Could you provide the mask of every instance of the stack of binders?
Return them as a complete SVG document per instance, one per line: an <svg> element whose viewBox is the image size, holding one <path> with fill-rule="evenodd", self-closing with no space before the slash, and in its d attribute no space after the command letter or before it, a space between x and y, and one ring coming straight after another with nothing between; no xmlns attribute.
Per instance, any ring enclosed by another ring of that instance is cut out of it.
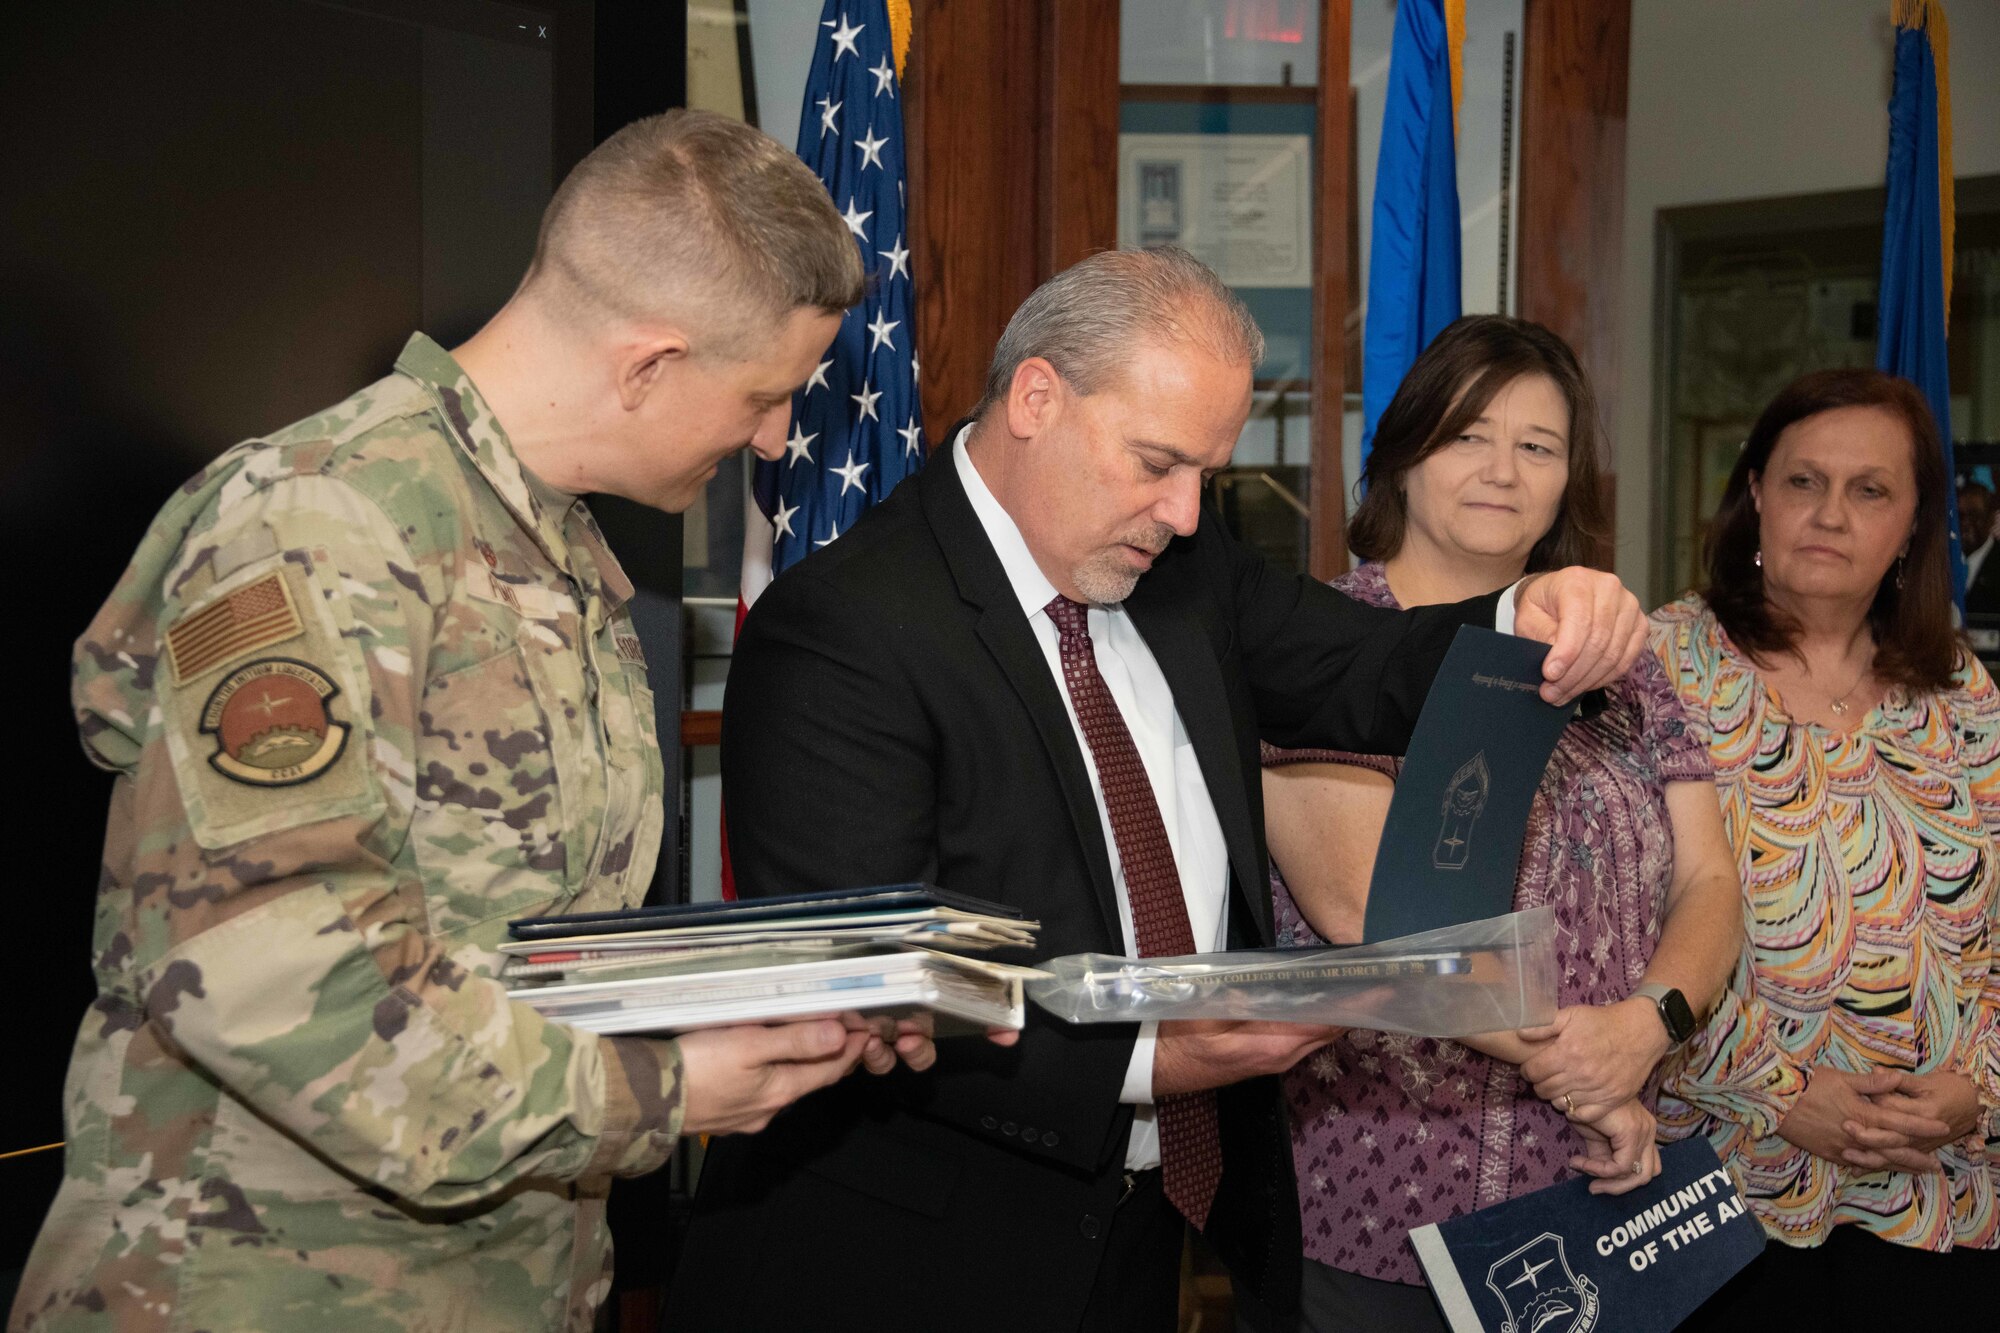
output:
<svg viewBox="0 0 2000 1333"><path fill-rule="evenodd" d="M501 977L514 997L552 1019L597 1033L680 1032L697 1028L853 1011L925 1018L939 1036L1023 1026L1023 982L1037 972L964 954L1032 947L1038 926L1007 906L954 895L925 884L812 893L731 903L693 904L514 921Z"/></svg>

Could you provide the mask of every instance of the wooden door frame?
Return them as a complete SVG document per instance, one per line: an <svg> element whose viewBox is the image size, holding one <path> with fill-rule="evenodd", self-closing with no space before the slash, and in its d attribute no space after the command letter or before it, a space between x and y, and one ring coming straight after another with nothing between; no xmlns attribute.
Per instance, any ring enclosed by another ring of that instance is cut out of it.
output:
<svg viewBox="0 0 2000 1333"><path fill-rule="evenodd" d="M1349 92L1352 19L1351 0L1323 0L1321 10L1315 155L1314 246L1314 291L1312 328L1309 571L1316 579L1329 580L1348 570L1345 519L1347 485L1342 454L1348 314L1352 284L1362 279L1347 270L1351 242L1348 212L1354 166L1351 155L1353 100Z"/></svg>
<svg viewBox="0 0 2000 1333"><path fill-rule="evenodd" d="M1524 0L1521 80L1519 237L1517 256L1520 316L1545 325L1569 342L1594 388L1601 423L1616 422L1620 366L1620 295L1623 279L1623 235L1631 9L1630 0ZM1612 527L1594 563L1611 569L1616 537L1616 453L1607 440L1601 463L1606 513Z"/></svg>
<svg viewBox="0 0 2000 1333"><path fill-rule="evenodd" d="M909 151L910 227L927 428L934 447L949 424L976 404L993 344L1015 308L1041 280L1092 252L1116 246L1119 7L1113 0L914 0L913 39L903 85ZM1569 339L1594 384L1604 420L1615 420L1631 0L1524 0L1520 127L1519 312ZM1325 579L1344 571L1346 486L1341 451L1350 295L1365 276L1349 273L1352 105L1348 89L1353 0L1321 0L1315 175L1310 572ZM1615 501L1615 457L1604 458L1604 476Z"/></svg>
<svg viewBox="0 0 2000 1333"><path fill-rule="evenodd" d="M942 443L949 425L976 405L993 345L1016 307L1042 280L1095 250L1115 247L1118 90L1118 6L1110 0L913 0L913 36L903 80L910 197L910 245L918 299L916 316L927 433L933 448Z"/></svg>

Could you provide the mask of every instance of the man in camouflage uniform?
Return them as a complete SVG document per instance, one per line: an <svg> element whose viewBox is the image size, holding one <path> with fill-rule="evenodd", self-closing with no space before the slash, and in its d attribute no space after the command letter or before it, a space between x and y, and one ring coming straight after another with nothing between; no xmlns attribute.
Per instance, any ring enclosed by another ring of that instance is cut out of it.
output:
<svg viewBox="0 0 2000 1333"><path fill-rule="evenodd" d="M80 1030L67 1085L67 1176L30 1261L12 1317L15 1329L588 1329L608 1287L607 1180L661 1166L681 1131L755 1129L786 1102L867 1060L894 1064L880 1041L827 1022L698 1033L678 1041L592 1037L510 1003L494 975L510 918L636 904L652 877L663 814L654 704L627 604L633 592L576 492L608 491L679 508L735 448L780 452L792 390L808 377L862 280L853 241L812 173L755 130L679 113L628 127L580 166L552 203L523 289L457 357L418 334L388 377L328 411L225 453L169 502L75 652L74 703L89 758L117 774L95 917L96 1001Z"/></svg>

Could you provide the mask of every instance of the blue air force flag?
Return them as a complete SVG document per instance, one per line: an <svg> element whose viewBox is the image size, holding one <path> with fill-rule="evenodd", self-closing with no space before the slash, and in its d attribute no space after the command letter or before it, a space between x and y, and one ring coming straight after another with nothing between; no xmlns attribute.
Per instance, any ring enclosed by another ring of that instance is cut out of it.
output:
<svg viewBox="0 0 2000 1333"><path fill-rule="evenodd" d="M1908 379L1922 390L1936 419L1947 477L1954 468L1947 339L1953 260L1954 216L1946 21L1942 0L1895 0L1892 9L1896 32L1878 314L1877 368ZM1951 574L1955 601L1963 610L1966 578L1955 491L1946 489Z"/></svg>
<svg viewBox="0 0 2000 1333"><path fill-rule="evenodd" d="M1463 0L1404 0L1397 8L1373 204L1364 340L1362 458L1368 457L1378 422L1411 365L1437 334L1462 314L1461 233L1455 159L1455 115L1460 92L1464 33Z"/></svg>

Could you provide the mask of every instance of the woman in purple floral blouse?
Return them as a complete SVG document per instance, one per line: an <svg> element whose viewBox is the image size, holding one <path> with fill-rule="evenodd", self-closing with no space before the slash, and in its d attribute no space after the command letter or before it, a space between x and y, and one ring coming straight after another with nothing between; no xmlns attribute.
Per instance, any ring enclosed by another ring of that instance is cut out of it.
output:
<svg viewBox="0 0 2000 1333"><path fill-rule="evenodd" d="M1629 1190L1658 1172L1651 1101L1655 1067L1675 1045L1668 1032L1716 1002L1741 946L1739 884L1721 826L1708 758L1656 661L1641 659L1597 713L1566 728L1538 792L1524 846L1514 905L1556 907L1561 1010L1551 1027L1450 1041L1353 1030L1286 1076L1307 1264L1299 1319L1276 1320L1253 1308L1238 1315L1245 1330L1444 1329L1407 1242L1408 1231L1587 1173L1599 1193ZM1456 321L1420 356L1380 421L1349 543L1366 562L1334 584L1361 602L1393 607L1455 601L1512 584L1535 571L1591 560L1603 528L1596 405L1571 350L1546 328L1484 315ZM1322 751L1266 752L1266 813L1281 945L1358 941L1375 847L1391 795L1396 762ZM1659 1000L1640 985L1680 992Z"/></svg>

